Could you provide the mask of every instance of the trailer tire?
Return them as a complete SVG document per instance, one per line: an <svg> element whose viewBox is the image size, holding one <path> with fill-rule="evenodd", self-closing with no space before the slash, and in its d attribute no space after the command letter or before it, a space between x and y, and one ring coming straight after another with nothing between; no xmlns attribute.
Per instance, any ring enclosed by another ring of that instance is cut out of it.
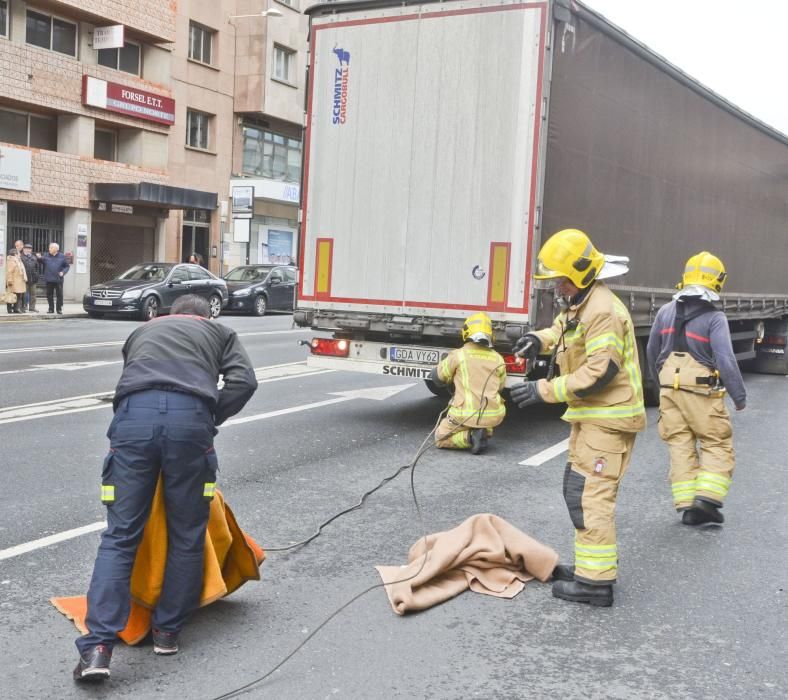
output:
<svg viewBox="0 0 788 700"><path fill-rule="evenodd" d="M431 380L425 378L424 382L429 391L436 396L443 399L448 399L452 397L453 393L453 386L440 386Z"/></svg>

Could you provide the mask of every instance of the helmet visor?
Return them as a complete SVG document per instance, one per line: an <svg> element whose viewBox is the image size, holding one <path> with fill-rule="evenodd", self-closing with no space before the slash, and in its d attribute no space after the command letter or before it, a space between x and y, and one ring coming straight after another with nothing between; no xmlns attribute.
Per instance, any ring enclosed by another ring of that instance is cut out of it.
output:
<svg viewBox="0 0 788 700"><path fill-rule="evenodd" d="M566 278L566 276L546 266L541 259L538 259L536 271L534 277L536 289L552 290L558 287Z"/></svg>

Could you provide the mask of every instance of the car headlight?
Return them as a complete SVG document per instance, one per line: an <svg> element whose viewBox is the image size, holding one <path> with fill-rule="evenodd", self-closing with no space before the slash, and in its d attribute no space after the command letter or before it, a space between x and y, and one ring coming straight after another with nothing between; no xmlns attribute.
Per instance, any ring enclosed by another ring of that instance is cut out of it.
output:
<svg viewBox="0 0 788 700"><path fill-rule="evenodd" d="M247 296L253 291L249 288L245 288L247 289L242 289L234 292L233 295L234 296L238 297L243 296Z"/></svg>
<svg viewBox="0 0 788 700"><path fill-rule="evenodd" d="M142 290L137 288L136 290L131 290L124 292L121 298L124 300L133 300L138 298L141 296Z"/></svg>

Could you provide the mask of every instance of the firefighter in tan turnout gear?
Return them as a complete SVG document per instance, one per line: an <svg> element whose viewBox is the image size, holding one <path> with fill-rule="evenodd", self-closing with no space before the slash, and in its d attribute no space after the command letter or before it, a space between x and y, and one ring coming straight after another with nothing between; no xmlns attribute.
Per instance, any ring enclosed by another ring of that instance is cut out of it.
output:
<svg viewBox="0 0 788 700"><path fill-rule="evenodd" d="M432 372L430 379L439 386L454 385L454 391L446 417L442 420L435 432L436 447L455 449L470 449L473 454L478 454L485 449L494 427L500 424L504 418L506 410L500 392L504 386L506 377L505 360L493 348L493 330L490 318L484 312L468 316L460 332L464 346L452 351Z"/></svg>
<svg viewBox="0 0 788 700"><path fill-rule="evenodd" d="M536 278L538 286L554 288L563 308L550 328L527 334L515 346L515 352L533 361L539 353L551 355L560 369L560 377L526 381L511 390L512 399L521 407L541 402L569 404L563 418L570 423L569 460L564 472L563 493L575 531L575 567L559 565L554 573L553 596L566 600L608 607L613 601L613 585L617 577L618 557L615 523L615 507L620 482L629 465L636 434L645 428L645 415L637 348L632 320L625 306L601 280L627 272L628 258L606 256L596 250L586 234L579 230L568 229L558 232L546 241L539 254Z"/></svg>
<svg viewBox="0 0 788 700"><path fill-rule="evenodd" d="M670 476L674 507L681 513L683 524L722 523L724 519L720 509L730 487L734 464L731 421L724 402L725 393L729 394L737 410L746 408L746 394L741 374L735 359L726 315L714 307L727 276L722 260L707 252L701 252L687 261L680 289L671 302L660 309L653 324L647 348L648 365L653 376L660 379L660 437L668 444L670 456Z"/></svg>

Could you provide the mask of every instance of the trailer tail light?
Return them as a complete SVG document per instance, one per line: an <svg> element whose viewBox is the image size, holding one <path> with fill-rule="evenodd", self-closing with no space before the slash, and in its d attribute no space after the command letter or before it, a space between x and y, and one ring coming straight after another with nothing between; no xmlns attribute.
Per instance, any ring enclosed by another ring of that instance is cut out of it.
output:
<svg viewBox="0 0 788 700"><path fill-rule="evenodd" d="M786 336L776 335L766 335L763 340L763 344L767 345L782 346L786 346Z"/></svg>
<svg viewBox="0 0 788 700"><path fill-rule="evenodd" d="M518 358L511 354L504 354L503 357L505 362L507 374L525 375L526 367L525 360L522 358Z"/></svg>
<svg viewBox="0 0 788 700"><path fill-rule="evenodd" d="M346 357L349 355L350 341L343 339L335 339L313 338L310 344L312 354L319 355L323 355L341 357Z"/></svg>

